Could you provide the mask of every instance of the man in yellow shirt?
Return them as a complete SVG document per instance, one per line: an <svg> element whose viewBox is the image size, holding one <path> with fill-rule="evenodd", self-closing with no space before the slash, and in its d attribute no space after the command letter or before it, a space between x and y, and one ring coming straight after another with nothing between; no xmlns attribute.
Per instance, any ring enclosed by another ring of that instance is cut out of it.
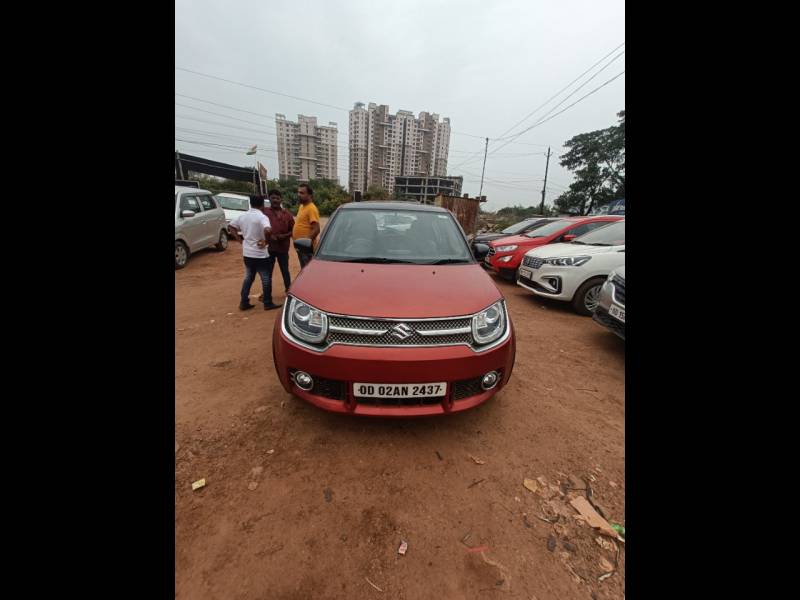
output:
<svg viewBox="0 0 800 600"><path fill-rule="evenodd" d="M318 210L313 201L313 189L307 184L299 184L297 193L300 204L293 229L292 236L295 240L306 238L311 239L313 247L320 232L319 214ZM298 257L302 268L311 260L311 254L298 253Z"/></svg>

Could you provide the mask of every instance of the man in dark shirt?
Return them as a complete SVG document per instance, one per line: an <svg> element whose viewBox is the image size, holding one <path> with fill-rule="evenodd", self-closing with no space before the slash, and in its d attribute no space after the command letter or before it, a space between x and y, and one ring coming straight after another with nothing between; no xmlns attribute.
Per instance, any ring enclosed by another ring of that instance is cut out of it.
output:
<svg viewBox="0 0 800 600"><path fill-rule="evenodd" d="M269 253L267 268L269 276L269 285L265 292L265 305L272 305L271 290L271 282L274 265L277 260L283 279L285 290L288 290L291 282L288 264L290 242L294 225L294 219L291 213L282 207L282 195L280 190L274 189L269 191L269 197L270 207L264 209L264 214L269 218L272 229L268 245Z"/></svg>

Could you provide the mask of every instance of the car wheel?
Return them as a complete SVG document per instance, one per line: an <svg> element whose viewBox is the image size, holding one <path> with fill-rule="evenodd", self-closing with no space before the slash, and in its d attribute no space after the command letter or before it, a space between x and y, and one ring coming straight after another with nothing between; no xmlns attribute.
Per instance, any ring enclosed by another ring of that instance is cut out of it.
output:
<svg viewBox="0 0 800 600"><path fill-rule="evenodd" d="M175 241L175 269L181 269L187 264L189 256L189 252L187 247L184 243L180 241Z"/></svg>
<svg viewBox="0 0 800 600"><path fill-rule="evenodd" d="M223 251L227 249L228 245L228 233L223 229L220 233L218 242L215 246L216 251Z"/></svg>
<svg viewBox="0 0 800 600"><path fill-rule="evenodd" d="M572 306L577 313L586 316L590 316L597 307L601 288L605 279L601 277L588 280L582 284L575 294L572 301Z"/></svg>

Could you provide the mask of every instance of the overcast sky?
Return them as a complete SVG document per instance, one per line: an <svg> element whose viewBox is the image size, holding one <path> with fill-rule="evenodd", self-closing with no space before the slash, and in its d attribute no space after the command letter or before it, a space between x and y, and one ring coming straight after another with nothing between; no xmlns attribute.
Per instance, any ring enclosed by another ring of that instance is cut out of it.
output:
<svg viewBox="0 0 800 600"><path fill-rule="evenodd" d="M372 0L176 0L175 66L331 106L324 106L241 86L175 69L175 147L183 152L239 165L254 165L244 148L258 143L258 158L268 169L270 178L278 175L274 115L281 112L294 121L298 114L317 116L319 123L337 122L339 129L339 180L344 187L348 185L348 110L357 102L387 104L393 114L399 109L436 113L452 121L448 175L464 175L464 193L478 195L485 138L509 137L560 111L625 69L624 44L624 2L620 0L479 0L376 2ZM552 146L546 201L549 205L573 177L557 163L563 142L577 134L617 124L616 113L624 109L625 74L580 102L501 148L503 141L490 141L483 192L488 211L515 204L539 205L548 144ZM509 133L504 133L608 54L606 59ZM573 92L572 96L547 116L547 112Z"/></svg>

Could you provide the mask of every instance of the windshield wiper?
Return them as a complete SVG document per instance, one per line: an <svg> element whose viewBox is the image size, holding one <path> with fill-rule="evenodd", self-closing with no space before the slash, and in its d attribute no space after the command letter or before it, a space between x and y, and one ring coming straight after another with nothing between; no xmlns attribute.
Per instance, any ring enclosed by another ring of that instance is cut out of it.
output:
<svg viewBox="0 0 800 600"><path fill-rule="evenodd" d="M435 265L452 264L466 264L472 261L465 259L451 258L446 259L442 259L429 263L424 263L427 264Z"/></svg>
<svg viewBox="0 0 800 600"><path fill-rule="evenodd" d="M413 264L420 264L413 261L392 258L378 257L359 257L361 258L335 259L338 262L359 263L382 264L400 263Z"/></svg>

